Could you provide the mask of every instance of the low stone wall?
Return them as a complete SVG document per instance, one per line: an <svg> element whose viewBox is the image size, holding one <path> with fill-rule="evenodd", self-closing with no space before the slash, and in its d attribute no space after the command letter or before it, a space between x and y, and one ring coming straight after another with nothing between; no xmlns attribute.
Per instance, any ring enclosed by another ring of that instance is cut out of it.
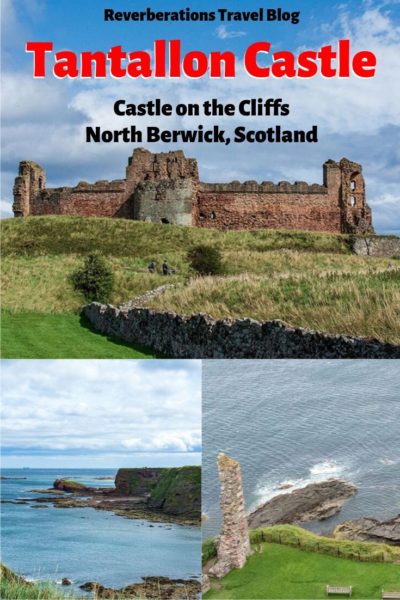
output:
<svg viewBox="0 0 400 600"><path fill-rule="evenodd" d="M363 237L356 237L351 240L351 245L353 250L356 254L361 256L392 257L400 258L400 237L392 237L388 236L384 237L376 236L367 236Z"/></svg>
<svg viewBox="0 0 400 600"><path fill-rule="evenodd" d="M383 343L373 339L333 335L291 327L279 320L260 322L251 319L233 320L216 320L207 315L199 314L188 317L169 312L158 312L144 308L119 309L111 305L93 303L83 307L83 314L97 331L130 343L149 347L171 358L400 358L400 346Z"/></svg>

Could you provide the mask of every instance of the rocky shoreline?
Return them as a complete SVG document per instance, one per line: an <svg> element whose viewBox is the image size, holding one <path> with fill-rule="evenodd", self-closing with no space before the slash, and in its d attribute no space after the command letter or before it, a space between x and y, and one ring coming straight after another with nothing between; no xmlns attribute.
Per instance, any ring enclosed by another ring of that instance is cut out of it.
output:
<svg viewBox="0 0 400 600"><path fill-rule="evenodd" d="M376 519L367 517L354 520L347 521L339 525L333 530L332 534L335 539L342 539L373 542L378 543L383 543L396 546L400 546L400 513L392 519L384 521L380 521Z"/></svg>
<svg viewBox="0 0 400 600"><path fill-rule="evenodd" d="M43 494L43 496L27 498L18 498L14 500L3 500L2 503L27 504L35 508L47 508L51 506L55 508L93 508L97 510L110 511L119 516L131 519L142 519L150 522L178 524L188 526L200 526L202 516L188 515L170 514L165 512L160 508L149 506L147 497L121 495L116 488L98 487L90 487L76 482L63 479L59 479L54 481L53 488L31 490L32 493Z"/></svg>
<svg viewBox="0 0 400 600"><path fill-rule="evenodd" d="M197 600L201 591L201 582L195 579L171 579L167 577L143 577L142 582L131 584L122 588L117 589L105 587L96 582L88 582L80 586L80 589L94 593L96 598L113 599L120 596L124 598L145 598L149 600L160 600L160 598L167 600Z"/></svg>
<svg viewBox="0 0 400 600"><path fill-rule="evenodd" d="M353 483L343 480L331 479L320 483L310 484L303 488L297 489L290 493L284 493L274 497L248 515L248 527L252 529L282 524L300 525L315 521L323 521L339 513L346 502L357 493L357 488ZM328 535L336 539L364 541L400 546L400 514L384 522L371 517L365 517L344 522L335 527Z"/></svg>

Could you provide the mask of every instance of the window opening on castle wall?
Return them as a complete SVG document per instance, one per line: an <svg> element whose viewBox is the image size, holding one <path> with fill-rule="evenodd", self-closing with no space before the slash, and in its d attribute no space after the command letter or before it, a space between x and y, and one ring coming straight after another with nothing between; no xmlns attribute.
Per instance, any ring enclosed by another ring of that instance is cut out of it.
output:
<svg viewBox="0 0 400 600"><path fill-rule="evenodd" d="M355 207L356 205L356 200L355 196L351 196L350 199L350 203L352 207Z"/></svg>
<svg viewBox="0 0 400 600"><path fill-rule="evenodd" d="M213 210L210 214L210 218L211 220L215 220L216 218L216 214Z"/></svg>

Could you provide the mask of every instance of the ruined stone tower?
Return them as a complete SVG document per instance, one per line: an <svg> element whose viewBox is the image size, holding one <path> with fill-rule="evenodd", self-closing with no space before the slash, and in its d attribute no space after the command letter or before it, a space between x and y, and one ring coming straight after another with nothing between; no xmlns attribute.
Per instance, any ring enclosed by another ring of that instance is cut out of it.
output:
<svg viewBox="0 0 400 600"><path fill-rule="evenodd" d="M218 561L209 571L210 575L221 578L234 568L240 568L244 566L247 558L251 553L244 499L240 466L239 462L221 453L218 456L218 468L221 488L220 503L223 519L222 529L217 542Z"/></svg>
<svg viewBox="0 0 400 600"><path fill-rule="evenodd" d="M19 173L15 181L13 192L14 196L13 210L16 217L27 216L31 215L31 203L33 204L35 200L45 188L46 178L44 170L37 164L31 161L22 161L19 165Z"/></svg>
<svg viewBox="0 0 400 600"><path fill-rule="evenodd" d="M204 183L199 180L197 160L185 157L182 151L155 153L137 147L128 161L125 179L108 181L102 180L91 184L81 180L75 187L46 188L44 170L38 165L30 161L21 161L14 187L14 213L16 217L40 215L60 215L106 217L116 217L156 223L174 224L224 230L241 229L284 229L341 233L373 233L371 212L365 198L365 187L361 165L344 158L338 162L327 160L323 166L323 184L309 184L305 182L286 182L254 181L222 183Z"/></svg>

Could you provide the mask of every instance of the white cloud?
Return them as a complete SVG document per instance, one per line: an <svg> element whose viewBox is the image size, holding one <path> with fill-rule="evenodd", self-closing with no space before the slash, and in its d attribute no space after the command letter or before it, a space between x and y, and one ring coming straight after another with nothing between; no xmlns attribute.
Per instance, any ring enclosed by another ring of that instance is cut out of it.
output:
<svg viewBox="0 0 400 600"><path fill-rule="evenodd" d="M339 10L337 19L326 27L326 43L334 43L341 37L349 36L353 52L364 49L375 51L378 63L375 78L325 79L317 77L306 80L253 79L247 76L238 63L236 79L167 80L120 80L110 79L86 82L46 80L33 82L30 74L5 72L4 83L8 90L3 121L3 156L7 157L3 177L3 199L10 202L12 184L18 162L23 159L34 159L46 169L49 186L74 184L81 179L90 180L124 177L124 168L133 146L129 144L86 144L84 138L86 125L98 125L105 129L120 129L134 123L144 129L150 124L165 129L197 128L199 124L210 126L218 123L231 133L238 124L253 129L265 129L280 122L290 128L309 129L314 123L319 126L320 141L317 145L237 144L223 147L217 144L140 144L154 151L166 151L181 147L187 155L198 159L201 177L207 181L224 181L236 179L321 181L321 164L328 158L338 159L344 156L363 164L368 184L367 193L377 223L388 223L387 206L380 202L381 181L393 178L392 171L400 170L400 158L395 149L400 129L400 90L396 76L400 51L400 29L386 8L377 8L376 3L355 16L344 5ZM206 99L215 98L224 103L236 102L244 98L280 97L291 104L291 114L286 118L266 117L144 117L135 120L130 117L117 117L113 111L113 102L119 98L126 98L127 102L143 102L157 97L174 105L183 102L201 103ZM227 36L233 32L222 27L221 34ZM383 160L382 156L391 152L390 160ZM22 89L28 90L19 98L17 92Z"/></svg>
<svg viewBox="0 0 400 600"><path fill-rule="evenodd" d="M219 39L226 39L242 37L247 35L247 33L243 31L237 30L228 30L226 26L222 25L220 25L216 30L216 34Z"/></svg>
<svg viewBox="0 0 400 600"><path fill-rule="evenodd" d="M146 361L108 360L22 361L3 361L2 445L4 458L17 454L50 456L59 454L66 456L81 453L108 455L113 454L125 457L137 452L186 453L199 452L201 444L201 363L197 361L157 361L152 364Z"/></svg>

